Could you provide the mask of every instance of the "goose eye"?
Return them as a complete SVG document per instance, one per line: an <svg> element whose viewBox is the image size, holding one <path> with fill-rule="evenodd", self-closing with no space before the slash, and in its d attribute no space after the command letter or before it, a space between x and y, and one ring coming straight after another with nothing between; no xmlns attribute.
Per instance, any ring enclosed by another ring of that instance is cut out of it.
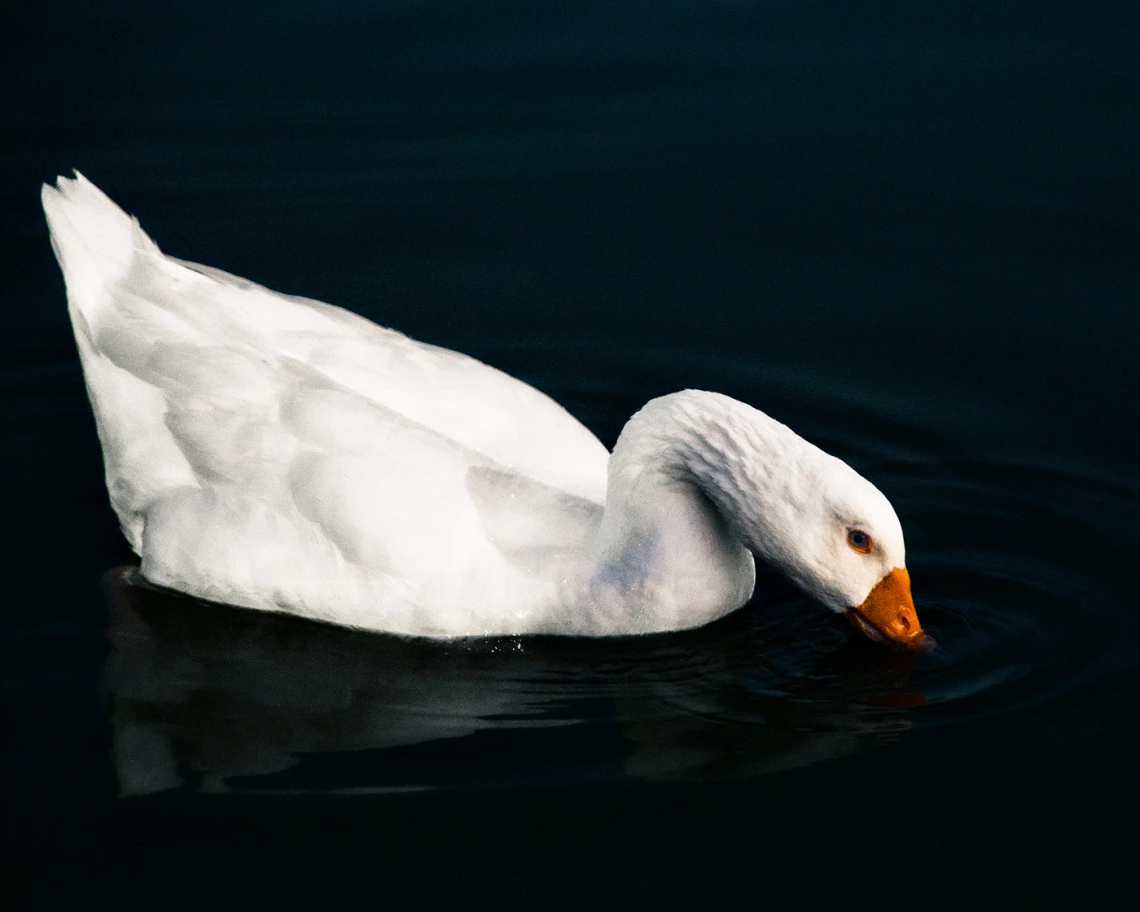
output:
<svg viewBox="0 0 1140 912"><path fill-rule="evenodd" d="M848 543L852 549L859 553L866 554L872 550L873 544L871 537L864 531L857 529L853 529L848 532L847 537Z"/></svg>

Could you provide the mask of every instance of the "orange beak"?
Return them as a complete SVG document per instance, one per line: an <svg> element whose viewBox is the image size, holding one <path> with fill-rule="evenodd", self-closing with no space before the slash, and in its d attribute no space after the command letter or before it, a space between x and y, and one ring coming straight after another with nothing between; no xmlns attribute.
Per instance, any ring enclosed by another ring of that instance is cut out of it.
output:
<svg viewBox="0 0 1140 912"><path fill-rule="evenodd" d="M878 582L861 605L847 610L846 614L850 622L873 640L885 641L912 649L927 650L934 647L934 640L923 632L916 613L911 595L909 574L905 568L896 567Z"/></svg>

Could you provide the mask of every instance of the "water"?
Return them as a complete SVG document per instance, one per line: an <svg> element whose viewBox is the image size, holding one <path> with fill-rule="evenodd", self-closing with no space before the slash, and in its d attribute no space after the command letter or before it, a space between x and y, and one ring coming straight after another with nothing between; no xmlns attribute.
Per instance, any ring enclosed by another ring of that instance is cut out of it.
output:
<svg viewBox="0 0 1140 912"><path fill-rule="evenodd" d="M1132 537L1138 505L1137 231L1136 11L1069 4L695 4L672 2L553 10L520 4L282 5L273 16L231 5L38 7L0 36L3 63L0 244L0 465L4 486L0 755L10 853L4 889L43 908L706 907L1126 908L1134 905L1138 676ZM684 387L713 388L759 406L859 469L889 495L903 521L918 610L939 649L910 657L875 647L767 571L749 607L701 631L632 640L495 639L443 644L399 640L199 604L136 584L103 491L99 453L35 192L40 181L77 166L139 217L165 251L355 310L424 340L469 352L551 393L611 445L627 416L652 396Z"/></svg>

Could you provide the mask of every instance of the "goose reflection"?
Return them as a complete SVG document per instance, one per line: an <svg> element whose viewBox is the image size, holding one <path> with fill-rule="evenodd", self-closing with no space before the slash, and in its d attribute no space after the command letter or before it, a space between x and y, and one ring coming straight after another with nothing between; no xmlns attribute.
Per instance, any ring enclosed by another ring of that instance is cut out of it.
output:
<svg viewBox="0 0 1140 912"><path fill-rule="evenodd" d="M183 788L206 791L359 792L455 786L502 786L618 778L699 779L753 776L816 763L888 742L909 728L908 715L924 698L906 683L915 658L866 647L822 616L815 630L788 629L804 611L743 612L702 630L663 636L582 641L562 638L425 641L359 632L291 618L210 605L146 585L132 568L117 568L102 581L110 606L112 651L105 674L106 706L112 723L114 764L123 796Z"/></svg>

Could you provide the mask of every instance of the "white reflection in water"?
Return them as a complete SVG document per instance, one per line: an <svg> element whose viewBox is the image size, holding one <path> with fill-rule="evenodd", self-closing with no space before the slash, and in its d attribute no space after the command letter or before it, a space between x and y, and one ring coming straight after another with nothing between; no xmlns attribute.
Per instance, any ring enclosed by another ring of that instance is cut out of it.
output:
<svg viewBox="0 0 1140 912"><path fill-rule="evenodd" d="M915 659L847 641L829 625L806 635L784 625L761 627L748 615L687 634L608 640L540 639L461 640L445 644L362 633L294 619L208 605L138 583L131 569L108 572L104 585L112 611L112 653L104 678L121 794L142 795L171 789L360 792L471 785L508 786L602 778L681 779L738 778L809 765L889 741L910 727L908 715L924 698L906 683Z"/></svg>

